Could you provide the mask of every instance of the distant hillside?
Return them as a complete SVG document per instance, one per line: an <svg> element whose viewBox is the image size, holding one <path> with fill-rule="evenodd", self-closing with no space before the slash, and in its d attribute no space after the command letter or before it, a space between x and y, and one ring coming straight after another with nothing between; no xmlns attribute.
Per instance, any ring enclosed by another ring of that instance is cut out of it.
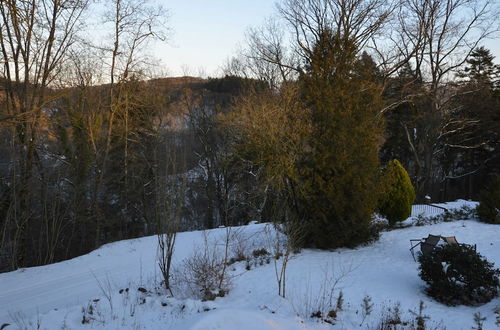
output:
<svg viewBox="0 0 500 330"><path fill-rule="evenodd" d="M197 77L185 76L183 77L178 77L158 78L147 81L147 83L154 86L158 89L164 91L168 91L177 90L188 87L188 88L195 89L203 88L203 86L207 81L207 79Z"/></svg>

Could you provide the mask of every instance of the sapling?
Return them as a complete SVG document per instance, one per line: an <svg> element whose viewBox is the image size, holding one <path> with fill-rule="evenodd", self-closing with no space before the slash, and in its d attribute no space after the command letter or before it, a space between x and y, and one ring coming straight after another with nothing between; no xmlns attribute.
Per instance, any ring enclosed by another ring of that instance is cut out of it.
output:
<svg viewBox="0 0 500 330"><path fill-rule="evenodd" d="M426 321L430 319L430 317L426 315L422 314L425 308L423 301L420 301L419 306L418 312L417 312L410 310L408 311L413 315L414 315L416 323L416 330L425 330L426 328Z"/></svg>
<svg viewBox="0 0 500 330"><path fill-rule="evenodd" d="M486 317L482 317L481 313L480 312L476 312L475 314L474 312L474 326L471 328L474 330L483 330L483 326L484 322L486 319Z"/></svg>
<svg viewBox="0 0 500 330"><path fill-rule="evenodd" d="M344 301L343 295L343 291L341 289L337 298L336 309L338 311L342 310Z"/></svg>
<svg viewBox="0 0 500 330"><path fill-rule="evenodd" d="M177 175L176 172L183 172L178 170L178 163L183 164L183 161L177 160L175 154L167 151L167 162L163 171L155 169L155 192L154 215L157 226L157 239L158 243L157 258L158 265L162 276L165 289L173 296L170 282L171 272L171 268L177 233L179 229L182 216L182 210L184 206L185 195L187 179L184 174ZM169 167L173 174L167 176ZM179 169L184 170L184 165ZM153 156L157 157L155 151Z"/></svg>
<svg viewBox="0 0 500 330"><path fill-rule="evenodd" d="M364 297L361 305L362 309L362 315L363 317L360 326L362 326L367 316L371 315L371 312L372 314L374 304L372 303L372 299L369 295L365 295L365 297Z"/></svg>
<svg viewBox="0 0 500 330"><path fill-rule="evenodd" d="M292 225L289 223L282 223L284 224L275 223L273 229L268 226L265 227L268 243L271 249L271 253L273 257L276 281L278 286L278 294L284 298L286 298L286 274L288 263L292 255L294 248L293 244L301 239L303 235L303 231L301 227L297 225Z"/></svg>

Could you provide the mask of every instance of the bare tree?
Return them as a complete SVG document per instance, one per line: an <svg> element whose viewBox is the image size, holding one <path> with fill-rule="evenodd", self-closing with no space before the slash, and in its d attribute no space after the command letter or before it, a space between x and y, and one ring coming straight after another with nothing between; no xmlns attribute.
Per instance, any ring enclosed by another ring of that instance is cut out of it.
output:
<svg viewBox="0 0 500 330"><path fill-rule="evenodd" d="M423 85L419 95L410 94L408 98L424 96L429 101L419 111L424 123L419 127L404 124L408 143L413 154L416 170L417 191L420 198L429 193L433 184L439 181L440 169L437 161L442 157L448 136L464 129L475 123L467 119L459 119L454 115L458 109L454 108L452 101L457 93L450 83L454 73L463 65L473 50L485 39L496 35L500 30L498 22L499 6L494 0L414 0L405 2L399 14L399 52L410 56L410 62L414 69L415 80L420 81ZM470 148L475 146L465 143L454 147Z"/></svg>
<svg viewBox="0 0 500 330"><path fill-rule="evenodd" d="M113 179L124 174L125 188L117 200L124 203L127 214L116 218L120 225L114 238L122 238L139 225L143 219L137 216L140 192L133 191L144 172L129 170L137 168L139 143L148 144L153 118L164 104L159 93L144 98L141 70L151 64L145 53L151 40L165 40L168 33L165 23L167 12L145 0L112 0L104 25L109 25L111 33L111 46L98 46L78 35L86 27L84 14L92 0L36 0L20 1L0 1L0 63L1 107L0 114L1 134L11 140L1 148L9 151L8 160L2 170L2 212L7 216L0 221L0 251L9 255L9 268L51 261L88 250L111 238L103 228L110 228L111 220L104 225L105 215L111 205L105 191L118 181ZM27 255L29 244L38 246L35 254ZM68 252L75 242L81 245L77 252ZM110 85L96 87L101 82L111 82ZM133 216L134 228L127 228ZM67 248L66 252L61 251L61 244ZM63 231L66 236L60 240Z"/></svg>
<svg viewBox="0 0 500 330"><path fill-rule="evenodd" d="M283 23L274 18L268 18L262 27L249 29L246 35L247 43L247 47L241 54L246 61L242 61L246 64L242 71L248 71L248 75L267 82L271 88L277 88L281 84L287 82L296 78L300 72L300 64L297 56L291 50L286 33L286 28Z"/></svg>
<svg viewBox="0 0 500 330"><path fill-rule="evenodd" d="M11 173L13 187L9 214L10 222L15 228L11 243L12 249L12 267L16 268L26 263L26 258L28 239L28 230L34 211L33 182L35 172L43 182L43 165L37 146L40 128L44 115L44 107L53 100L53 96L49 93L48 88L58 73L71 48L77 39L77 33L83 24L81 17L89 2L88 0L67 0L59 1L47 0L17 1L5 0L0 3L0 45L2 69L1 73L6 93L6 119L10 120L13 153L19 156L13 165Z"/></svg>
<svg viewBox="0 0 500 330"><path fill-rule="evenodd" d="M314 46L318 41L323 33L328 30L341 37L344 42L348 41L353 43L358 52L364 49L372 49L374 54L385 55L381 45L375 41L382 36L393 17L398 6L398 1L366 0L285 0L278 3L278 15L267 19L261 27L251 28L246 33L246 47L239 51L239 55L226 62L225 73L255 78L267 82L271 88L275 89L284 83L296 80L310 61ZM386 56L380 65L384 68L384 73L387 77L392 74L408 60L408 56L390 57Z"/></svg>
<svg viewBox="0 0 500 330"><path fill-rule="evenodd" d="M98 151L101 156L98 166L98 178L95 185L94 202L94 208L96 212L96 225L97 229L96 240L96 247L100 244L100 226L99 206L97 202L97 197L101 191L105 180L111 147L115 126L116 116L122 116L125 142L123 150L124 158L123 167L125 179L125 191L127 191L129 176L128 166L129 158L129 113L133 106L129 101L129 96L126 83L132 78L136 79L141 77L141 69L148 64L144 55L146 47L150 42L156 40L165 41L168 34L166 23L168 12L160 6L153 6L149 0L112 0L104 16L105 22L112 26L112 32L110 38L112 42L112 47L103 46L99 47L103 52L103 57L109 59L109 80L111 84L109 91L109 102L104 133L105 139L102 149Z"/></svg>
<svg viewBox="0 0 500 330"><path fill-rule="evenodd" d="M166 145L170 150L165 151L167 159L164 170L155 165L156 174L154 179L156 187L154 195L156 200L154 204L157 227L158 249L158 265L163 278L164 287L173 295L170 282L172 261L174 252L177 232L179 231L180 227L185 196L187 178L186 178L184 162L181 156L177 157L171 147L172 143Z"/></svg>
<svg viewBox="0 0 500 330"><path fill-rule="evenodd" d="M111 35L112 43L112 47L101 47L106 53L110 53L110 81L112 85L117 82L123 79L127 79L130 75L139 73L141 69L141 64L148 63L144 56L145 50L150 43L155 40L166 41L168 37L169 29L166 24L169 15L167 10L160 6L153 6L150 0L114 0L109 2L108 9L105 14L105 22L113 26L113 31Z"/></svg>
<svg viewBox="0 0 500 330"><path fill-rule="evenodd" d="M220 225L225 226L236 225L234 214L238 206L241 206L239 195L243 193L238 185L242 179L247 173L242 169L243 165L232 158L231 142L232 137L224 128L219 117L224 112L217 103L217 96L208 92L195 96L186 92L183 98L183 106L186 110L189 127L193 135L195 145L193 151L197 161L197 167L202 174L201 178L207 203L204 226L209 229Z"/></svg>
<svg viewBox="0 0 500 330"><path fill-rule="evenodd" d="M325 31L330 31L344 40L353 43L358 50L362 50L365 45L380 32L382 28L388 21L395 8L396 3L392 1L372 0L308 0L304 1L296 0L286 0L279 7L280 13L289 24L292 30L296 51L306 63L311 57L315 46Z"/></svg>

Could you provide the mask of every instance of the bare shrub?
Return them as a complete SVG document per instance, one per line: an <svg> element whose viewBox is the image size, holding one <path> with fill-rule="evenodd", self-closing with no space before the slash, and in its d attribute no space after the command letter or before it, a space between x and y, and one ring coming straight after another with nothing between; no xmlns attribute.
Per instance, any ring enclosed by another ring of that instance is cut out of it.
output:
<svg viewBox="0 0 500 330"><path fill-rule="evenodd" d="M246 259L246 269L249 270L253 267L253 268L267 264L270 264L271 260L271 256L269 252L264 248L259 248L261 249L256 249L252 251L252 252Z"/></svg>
<svg viewBox="0 0 500 330"><path fill-rule="evenodd" d="M310 281L305 281L301 287L303 291L294 290L292 294L292 305L295 312L304 319L315 317L320 319L325 322L333 324L337 318L339 312L343 309L344 301L344 295L339 286L344 278L355 269L351 265L347 267L339 267L337 269L331 265L325 265L322 270L322 278L319 287L313 288Z"/></svg>
<svg viewBox="0 0 500 330"><path fill-rule="evenodd" d="M224 296L229 290L231 282L231 277L227 276L225 262L224 254L219 251L215 242L211 242L207 233L208 232L204 232L204 242L202 247L196 248L191 256L185 259L181 267L176 270L178 281L185 285L186 289L195 297L204 300L212 300L218 297Z"/></svg>
<svg viewBox="0 0 500 330"><path fill-rule="evenodd" d="M380 318L374 325L367 325L367 329L380 330L443 330L447 328L441 324L443 322L436 323L431 320L430 316L424 314L425 305L420 301L418 308L414 310L408 310L408 313L403 313L399 302L393 305L383 306Z"/></svg>
<svg viewBox="0 0 500 330"><path fill-rule="evenodd" d="M246 259L249 254L249 246L248 237L244 233L241 228L233 229L231 235L231 247L232 257L234 261L242 261Z"/></svg>
<svg viewBox="0 0 500 330"><path fill-rule="evenodd" d="M111 282L108 275L103 279L101 280L91 271L92 274L97 283L100 290L102 294L105 298L107 301L110 308L110 312L113 318L115 317L113 307L113 296L112 292L114 291L114 287Z"/></svg>
<svg viewBox="0 0 500 330"><path fill-rule="evenodd" d="M17 329L22 330L26 330L30 329L32 325L29 321L24 313L20 312L16 312L14 313L9 313L9 315ZM5 328L10 325L9 323L5 323L2 325L2 329Z"/></svg>
<svg viewBox="0 0 500 330"><path fill-rule="evenodd" d="M408 325L408 322L402 320L401 306L399 302L394 305L395 306L384 307L381 314L381 318L378 324L375 329L380 330L390 330L397 329L398 326L402 328Z"/></svg>
<svg viewBox="0 0 500 330"><path fill-rule="evenodd" d="M81 323L84 324L89 324L90 322L95 320L94 313L94 306L93 302L89 302L87 306L86 307L82 307L82 318Z"/></svg>

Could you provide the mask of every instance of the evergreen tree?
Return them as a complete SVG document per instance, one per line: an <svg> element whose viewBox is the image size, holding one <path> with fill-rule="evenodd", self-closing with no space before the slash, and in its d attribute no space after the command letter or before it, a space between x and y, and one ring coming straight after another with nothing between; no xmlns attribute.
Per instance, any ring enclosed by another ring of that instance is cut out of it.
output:
<svg viewBox="0 0 500 330"><path fill-rule="evenodd" d="M495 57L491 54L490 50L485 48L481 46L471 52L470 57L466 61L467 65L463 71L459 72L459 77L468 79L472 83L484 85L488 85L491 87L498 82L498 76L500 72L500 67L494 64L493 61Z"/></svg>
<svg viewBox="0 0 500 330"><path fill-rule="evenodd" d="M377 111L382 108L381 89L375 81L374 75L366 75L366 66L358 66L357 47L348 39L329 30L324 30L314 48L310 60L306 65L307 70L301 78L301 94L311 113L312 132L309 139L309 150L305 152L304 157L298 165L300 176L302 216L307 225L305 245L321 248L330 248L357 244L369 238L368 226L375 208L377 196L374 189L378 166L378 152L381 139L382 128L381 121L377 119Z"/></svg>
<svg viewBox="0 0 500 330"><path fill-rule="evenodd" d="M394 159L387 164L382 174L382 180L381 188L382 192L379 204L379 212L388 219L391 225L399 221L403 221L411 215L411 211L412 205L415 199L415 191L407 172L398 160Z"/></svg>
<svg viewBox="0 0 500 330"><path fill-rule="evenodd" d="M488 49L481 47L472 52L470 57L467 61L466 67L459 73L459 77L463 80L460 86L456 97L453 101L455 106L453 126L449 128L455 134L449 134L446 139L446 161L444 165L449 183L446 188L458 190L461 195L451 196L453 198L459 197L477 199L481 190L488 181L491 174L500 173L500 123L500 92L495 86L498 82L499 67L493 63L494 58Z"/></svg>
<svg viewBox="0 0 500 330"><path fill-rule="evenodd" d="M477 212L479 216L479 219L483 222L495 224L500 224L500 175L492 177L490 183L486 189L482 191L480 198L480 203L477 208Z"/></svg>

